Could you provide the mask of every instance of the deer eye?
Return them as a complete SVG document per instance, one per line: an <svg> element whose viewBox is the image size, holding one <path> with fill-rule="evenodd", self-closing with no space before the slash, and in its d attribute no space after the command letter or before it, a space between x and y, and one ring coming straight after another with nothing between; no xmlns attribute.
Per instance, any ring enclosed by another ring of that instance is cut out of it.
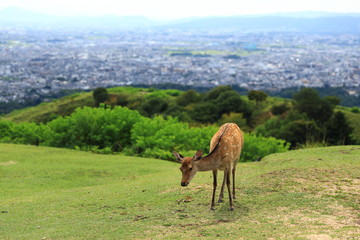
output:
<svg viewBox="0 0 360 240"><path fill-rule="evenodd" d="M189 171L193 170L192 169L192 168L193 167L189 168Z"/></svg>

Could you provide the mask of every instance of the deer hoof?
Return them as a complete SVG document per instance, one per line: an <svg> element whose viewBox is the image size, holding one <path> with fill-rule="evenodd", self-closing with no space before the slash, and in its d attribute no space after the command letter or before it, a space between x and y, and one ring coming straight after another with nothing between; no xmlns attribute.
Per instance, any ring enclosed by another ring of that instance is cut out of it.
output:
<svg viewBox="0 0 360 240"><path fill-rule="evenodd" d="M220 199L219 198L218 203L222 203L223 201L224 200Z"/></svg>
<svg viewBox="0 0 360 240"><path fill-rule="evenodd" d="M210 208L211 211L214 211L215 209L212 205Z"/></svg>
<svg viewBox="0 0 360 240"><path fill-rule="evenodd" d="M234 207L230 207L229 211L234 211Z"/></svg>

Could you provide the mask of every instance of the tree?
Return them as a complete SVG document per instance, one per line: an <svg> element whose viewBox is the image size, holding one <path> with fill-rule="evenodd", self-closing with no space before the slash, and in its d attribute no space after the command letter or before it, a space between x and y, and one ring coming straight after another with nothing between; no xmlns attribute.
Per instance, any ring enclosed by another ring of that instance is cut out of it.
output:
<svg viewBox="0 0 360 240"><path fill-rule="evenodd" d="M130 101L129 98L130 98L128 93L121 93L117 95L117 105L123 106L127 106L128 105Z"/></svg>
<svg viewBox="0 0 360 240"><path fill-rule="evenodd" d="M337 111L332 117L326 124L326 139L329 144L334 145L344 145L351 144L352 140L351 138L351 134L353 130L352 128L347 121L347 120L343 112Z"/></svg>
<svg viewBox="0 0 360 240"><path fill-rule="evenodd" d="M187 110L184 109L184 107L182 107L177 104L173 102L171 103L169 103L169 105L167 109L163 114L165 117L170 116L178 118L180 121L185 122L191 122L192 120L190 115Z"/></svg>
<svg viewBox="0 0 360 240"><path fill-rule="evenodd" d="M293 98L295 101L295 108L301 113L306 113L310 118L315 119L318 112L321 106L320 105L321 98L319 96L316 90L309 88L302 88L298 93L294 94Z"/></svg>
<svg viewBox="0 0 360 240"><path fill-rule="evenodd" d="M341 101L341 99L336 96L325 96L323 99L328 102L334 106L339 105Z"/></svg>
<svg viewBox="0 0 360 240"><path fill-rule="evenodd" d="M210 90L204 94L203 101L209 101L217 99L221 93L228 91L232 91L232 88L229 86L219 86Z"/></svg>
<svg viewBox="0 0 360 240"><path fill-rule="evenodd" d="M295 101L295 109L301 113L305 113L310 119L314 120L321 125L322 125L332 117L335 106L335 101L327 99L321 99L316 90L311 88L302 88L299 92L295 94L293 98Z"/></svg>
<svg viewBox="0 0 360 240"><path fill-rule="evenodd" d="M165 112L167 110L168 106L167 102L164 99L157 97L154 96L146 99L141 103L140 108L140 112L144 115L148 117L152 117L156 114Z"/></svg>
<svg viewBox="0 0 360 240"><path fill-rule="evenodd" d="M212 123L217 121L221 116L219 113L219 109L217 105L216 105L211 102L200 102L195 105L191 115L194 120L203 123Z"/></svg>
<svg viewBox="0 0 360 240"><path fill-rule="evenodd" d="M307 142L315 142L321 140L322 132L317 126L315 122L307 120L305 116L294 111L290 111L288 115L284 118L280 117L275 117L270 119L256 129L256 133L266 137L273 137L285 140L290 143L292 148L295 148L297 145L306 143Z"/></svg>
<svg viewBox="0 0 360 240"><path fill-rule="evenodd" d="M176 102L181 106L186 106L192 103L196 103L196 102L200 101L200 96L196 91L192 90L189 90L185 92L178 97L177 98Z"/></svg>
<svg viewBox="0 0 360 240"><path fill-rule="evenodd" d="M290 110L289 106L285 103L284 103L277 105L273 105L271 109L272 114L277 115L281 115Z"/></svg>
<svg viewBox="0 0 360 240"><path fill-rule="evenodd" d="M93 91L93 97L95 102L95 106L97 107L101 104L100 103L106 102L104 101L108 100L109 96L107 90L108 89L102 88L98 88Z"/></svg>
<svg viewBox="0 0 360 240"><path fill-rule="evenodd" d="M220 110L220 114L233 112L237 112L238 113L245 109L244 105L246 104L241 98L239 94L235 91L233 90L230 90L220 93L214 102L218 106Z"/></svg>
<svg viewBox="0 0 360 240"><path fill-rule="evenodd" d="M254 100L256 101L256 105L258 109L259 107L259 103L266 100L268 96L269 95L262 91L252 90L251 90L248 94L249 101L250 100Z"/></svg>

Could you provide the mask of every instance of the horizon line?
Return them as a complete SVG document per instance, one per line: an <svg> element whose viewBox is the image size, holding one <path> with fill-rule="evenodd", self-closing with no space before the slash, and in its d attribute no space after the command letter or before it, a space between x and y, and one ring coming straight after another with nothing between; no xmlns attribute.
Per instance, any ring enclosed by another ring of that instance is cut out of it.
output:
<svg viewBox="0 0 360 240"><path fill-rule="evenodd" d="M201 15L185 16L176 16L172 17L164 16L158 16L143 14L116 14L112 13L94 14L80 14L82 13L68 15L64 14L56 14L48 12L31 10L26 8L15 6L6 6L0 9L0 11L9 10L19 10L30 13L34 14L43 15L51 17L60 17L64 18L81 17L94 17L92 18L109 16L116 17L142 17L147 18L151 20L166 21L187 19L194 18L199 18L232 17L257 17L283 15L287 15L284 17L288 17L315 18L324 17L327 15L360 15L360 12L342 12L314 10L285 11L280 11L264 13L244 13L224 15L218 14ZM309 16L302 16L299 14L309 14ZM311 14L315 14L312 17ZM296 16L291 16L293 14Z"/></svg>

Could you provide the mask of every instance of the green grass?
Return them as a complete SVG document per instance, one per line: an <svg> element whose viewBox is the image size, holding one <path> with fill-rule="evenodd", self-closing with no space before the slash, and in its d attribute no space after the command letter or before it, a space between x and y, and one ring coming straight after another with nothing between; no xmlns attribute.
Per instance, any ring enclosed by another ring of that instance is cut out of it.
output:
<svg viewBox="0 0 360 240"><path fill-rule="evenodd" d="M198 173L187 188L180 187L180 172L177 163L159 160L113 155L101 155L71 150L52 148L5 144L0 144L0 239L195 239L321 239L360 239L360 146L318 148L294 151L268 156L263 161L254 163L239 163L237 169L237 195L234 212L229 212L227 196L224 203L218 204L215 211L209 211L212 183L211 172Z"/></svg>
<svg viewBox="0 0 360 240"><path fill-rule="evenodd" d="M63 116L71 114L77 107L92 106L94 105L92 94L93 93L86 92L82 93L78 93L58 99L48 103L42 103L36 106L13 111L5 116L1 117L1 119L16 122L39 122L48 121L53 119L59 116Z"/></svg>
<svg viewBox="0 0 360 240"><path fill-rule="evenodd" d="M65 116L69 115L74 112L76 108L81 107L90 106L94 106L94 102L92 92L83 92L74 94L54 100L48 103L42 103L36 106L13 111L10 113L0 117L0 120L4 120L16 122L34 122L38 123L51 121L57 117L61 116ZM118 96L122 94L128 94L132 98L141 98L154 96L168 99L175 99L176 96L180 95L183 91L170 89L166 90L162 90L151 88L120 87L116 87L107 89L110 96L110 98Z"/></svg>

